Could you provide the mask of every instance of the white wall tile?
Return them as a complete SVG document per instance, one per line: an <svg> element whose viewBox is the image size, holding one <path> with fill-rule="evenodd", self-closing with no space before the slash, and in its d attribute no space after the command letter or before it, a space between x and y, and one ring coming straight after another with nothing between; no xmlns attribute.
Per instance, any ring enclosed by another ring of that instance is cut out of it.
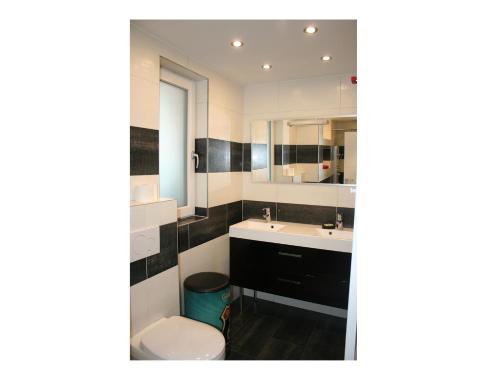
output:
<svg viewBox="0 0 500 376"><path fill-rule="evenodd" d="M132 28L131 31L130 56L130 71L131 75L154 82L159 81L159 69L160 61L159 56L155 49L154 42L149 38L143 34Z"/></svg>
<svg viewBox="0 0 500 376"><path fill-rule="evenodd" d="M145 327L151 322L148 316L148 304L149 292L147 280L145 280L135 285L130 287L130 313L131 335L132 336L141 330Z"/></svg>
<svg viewBox="0 0 500 376"><path fill-rule="evenodd" d="M236 201L241 200L242 196L243 178L243 172L222 172L218 173L208 173L208 185L209 189L208 196L208 206L211 207Z"/></svg>
<svg viewBox="0 0 500 376"><path fill-rule="evenodd" d="M175 200L166 200L162 201L159 201L152 203L136 205L130 206L130 215L131 231L141 230L170 223L177 221L177 204Z"/></svg>
<svg viewBox="0 0 500 376"><path fill-rule="evenodd" d="M320 184L312 186L309 184L274 184L276 187L278 200L276 201L295 204L315 205L328 206L337 206L337 186L331 185Z"/></svg>
<svg viewBox="0 0 500 376"><path fill-rule="evenodd" d="M131 336L132 336L144 328L162 317L167 317L180 314L179 291L179 268L176 266L167 270L130 287Z"/></svg>
<svg viewBox="0 0 500 376"><path fill-rule="evenodd" d="M230 110L238 113L242 114L244 110L244 102L243 87L235 83L225 80L224 90L226 91L226 96L225 107Z"/></svg>
<svg viewBox="0 0 500 376"><path fill-rule="evenodd" d="M131 263L149 256L151 256L160 252L160 244L159 227L156 226L149 229L135 231L130 233L130 261Z"/></svg>
<svg viewBox="0 0 500 376"><path fill-rule="evenodd" d="M341 106L343 108L348 108L357 107L357 85L351 83L351 76L353 76L356 74L349 74L341 76L341 84L340 88Z"/></svg>
<svg viewBox="0 0 500 376"><path fill-rule="evenodd" d="M203 80L201 81L197 81L195 85L196 85L196 103L207 103L208 101L208 82L207 80Z"/></svg>
<svg viewBox="0 0 500 376"><path fill-rule="evenodd" d="M135 187L140 185L147 184L152 186L156 186L159 191L159 175L137 175L135 176L130 176L130 200L133 201L134 199L134 193ZM159 192L157 192L157 199L159 195Z"/></svg>
<svg viewBox="0 0 500 376"><path fill-rule="evenodd" d="M338 189L338 202L337 206L340 207L355 208L356 188L357 187L351 187L343 186L339 185L337 189Z"/></svg>
<svg viewBox="0 0 500 376"><path fill-rule="evenodd" d="M146 228L146 212L145 205L137 205L133 206L130 206L130 231L135 231L140 230Z"/></svg>
<svg viewBox="0 0 500 376"><path fill-rule="evenodd" d="M278 111L278 83L274 82L273 83L269 83L249 85L246 86L244 92L244 113L254 115L264 113L269 113Z"/></svg>
<svg viewBox="0 0 500 376"><path fill-rule="evenodd" d="M220 139L230 141L231 127L230 112L223 107L217 104L210 102L208 109L208 137L211 138Z"/></svg>
<svg viewBox="0 0 500 376"><path fill-rule="evenodd" d="M226 107L226 101L227 91L225 90L224 83L222 79L216 75L212 75L209 80L208 84L209 88L208 93L208 100L209 104L214 104L218 105L222 107Z"/></svg>
<svg viewBox="0 0 500 376"><path fill-rule="evenodd" d="M242 142L246 143L250 143L251 141L251 123L253 119L253 116L250 116L245 114L243 118L243 140Z"/></svg>
<svg viewBox="0 0 500 376"><path fill-rule="evenodd" d="M269 201L274 202L278 201L277 189L278 185L277 184L259 183L253 183L251 179L251 172L243 172L243 200Z"/></svg>
<svg viewBox="0 0 500 376"><path fill-rule="evenodd" d="M341 107L341 112L340 110L339 116L349 116L349 117L353 116L357 116L357 107Z"/></svg>
<svg viewBox="0 0 500 376"><path fill-rule="evenodd" d="M229 139L230 141L239 142L243 142L243 116L241 112L237 112L232 110L229 112L230 124L230 134Z"/></svg>
<svg viewBox="0 0 500 376"><path fill-rule="evenodd" d="M179 276L179 267L176 266L145 280L149 282L149 297L148 302L149 318L152 322L156 321L162 317L167 317L180 314Z"/></svg>
<svg viewBox="0 0 500 376"><path fill-rule="evenodd" d="M323 77L284 81L279 82L279 96L278 111L316 110L332 108L340 108L340 76L325 76Z"/></svg>
<svg viewBox="0 0 500 376"><path fill-rule="evenodd" d="M177 200L169 200L167 201L162 201L157 204L157 208L159 215L159 225L167 224L172 223L177 221Z"/></svg>
<svg viewBox="0 0 500 376"><path fill-rule="evenodd" d="M131 76L131 95L130 106L131 110L130 117L131 126L153 129L159 129L159 81L155 83L136 76Z"/></svg>
<svg viewBox="0 0 500 376"><path fill-rule="evenodd" d="M243 138L243 114L235 111L228 109L217 104L209 103L208 124L209 124L208 131L208 137L218 139L237 142L242 142Z"/></svg>
<svg viewBox="0 0 500 376"><path fill-rule="evenodd" d="M195 138L206 138L208 133L208 105L205 101L205 103L196 103L196 121Z"/></svg>
<svg viewBox="0 0 500 376"><path fill-rule="evenodd" d="M243 87L236 83L230 81L212 72L209 78L209 98L208 100L210 104L215 104L230 110L232 110L243 114Z"/></svg>
<svg viewBox="0 0 500 376"><path fill-rule="evenodd" d="M206 173L197 173L195 174L196 186L196 193L195 206L200 207L204 207L204 208L208 207L208 201L207 196L208 188L207 190L208 184L208 174Z"/></svg>

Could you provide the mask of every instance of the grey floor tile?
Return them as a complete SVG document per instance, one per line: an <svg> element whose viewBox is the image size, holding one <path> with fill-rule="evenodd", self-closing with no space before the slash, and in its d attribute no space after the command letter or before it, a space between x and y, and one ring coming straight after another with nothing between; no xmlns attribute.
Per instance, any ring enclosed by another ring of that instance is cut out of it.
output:
<svg viewBox="0 0 500 376"><path fill-rule="evenodd" d="M252 299L248 297L244 301L243 312L240 313L239 300L232 304L232 312L228 360L292 360L296 359L307 360L342 360L344 356L345 333L346 319L336 317L258 299L255 307Z"/></svg>
<svg viewBox="0 0 500 376"><path fill-rule="evenodd" d="M257 356L266 343L274 334L282 324L281 320L271 316L258 315L253 314L246 317L251 317L249 325L246 325L240 329L238 333L232 338L232 348L237 351L253 357Z"/></svg>
<svg viewBox="0 0 500 376"><path fill-rule="evenodd" d="M255 358L253 358L245 354L240 353L234 350L231 350L226 358L226 360L255 360Z"/></svg>
<svg viewBox="0 0 500 376"><path fill-rule="evenodd" d="M261 350L258 354L256 358L258 360L299 360L302 353L304 347L290 342L274 338L269 338L265 343Z"/></svg>
<svg viewBox="0 0 500 376"><path fill-rule="evenodd" d="M282 325L274 335L274 338L286 341L293 343L297 345L305 345L314 327L314 322L306 319L302 320L298 319L292 319L288 320L284 320Z"/></svg>
<svg viewBox="0 0 500 376"><path fill-rule="evenodd" d="M344 360L344 350L345 336L334 331L324 330L314 328L305 346L301 356L301 360Z"/></svg>

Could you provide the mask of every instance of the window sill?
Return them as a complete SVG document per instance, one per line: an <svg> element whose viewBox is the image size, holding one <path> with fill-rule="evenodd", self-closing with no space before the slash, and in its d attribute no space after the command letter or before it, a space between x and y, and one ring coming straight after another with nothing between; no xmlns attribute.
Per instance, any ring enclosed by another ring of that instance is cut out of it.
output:
<svg viewBox="0 0 500 376"><path fill-rule="evenodd" d="M178 227L196 222L207 219L209 217L204 216L192 215L194 216L185 217L187 218L178 219Z"/></svg>

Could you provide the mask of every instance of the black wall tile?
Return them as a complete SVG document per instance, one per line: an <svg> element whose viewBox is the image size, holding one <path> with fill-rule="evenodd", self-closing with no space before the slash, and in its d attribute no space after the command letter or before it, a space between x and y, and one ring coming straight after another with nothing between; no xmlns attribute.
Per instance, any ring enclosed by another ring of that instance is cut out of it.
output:
<svg viewBox="0 0 500 376"><path fill-rule="evenodd" d="M285 145L278 144L274 145L274 164L276 165L280 165L285 164L284 161L285 160L283 157L284 146L287 146Z"/></svg>
<svg viewBox="0 0 500 376"><path fill-rule="evenodd" d="M251 171L251 144L249 143L244 143L243 146L243 171Z"/></svg>
<svg viewBox="0 0 500 376"><path fill-rule="evenodd" d="M295 145L283 145L283 163L284 165L297 163L297 152L296 154L297 146Z"/></svg>
<svg viewBox="0 0 500 376"><path fill-rule="evenodd" d="M198 138L200 139L195 139L195 153L197 153L199 157L199 161L198 168L195 168L195 172L203 173L207 172L207 147L208 139L206 138Z"/></svg>
<svg viewBox="0 0 500 376"><path fill-rule="evenodd" d="M178 229L178 252L180 253L184 251L189 249L189 225L185 225L183 226L179 226Z"/></svg>
<svg viewBox="0 0 500 376"><path fill-rule="evenodd" d="M344 227L349 228L353 228L354 222L355 209L354 208L350 208L338 207L337 212L342 214Z"/></svg>
<svg viewBox="0 0 500 376"><path fill-rule="evenodd" d="M230 171L236 171L241 172L243 168L243 145L242 143L234 142L230 142Z"/></svg>
<svg viewBox="0 0 500 376"><path fill-rule="evenodd" d="M267 144L258 144L252 143L251 146L251 166L252 170L266 168L267 166Z"/></svg>
<svg viewBox="0 0 500 376"><path fill-rule="evenodd" d="M199 207L195 207L195 215L200 216L207 216L208 210L207 212L207 208Z"/></svg>
<svg viewBox="0 0 500 376"><path fill-rule="evenodd" d="M134 285L146 279L147 279L146 268L146 258L131 262L130 265L130 286Z"/></svg>
<svg viewBox="0 0 500 376"><path fill-rule="evenodd" d="M297 145L290 145L290 160L289 162L290 164L297 163Z"/></svg>
<svg viewBox="0 0 500 376"><path fill-rule="evenodd" d="M230 172L230 142L228 141L208 138L208 172Z"/></svg>
<svg viewBox="0 0 500 376"><path fill-rule="evenodd" d="M178 264L178 258L177 247L178 243L177 236L177 222L172 223L160 226L160 253L147 257L147 277L149 278L166 270Z"/></svg>
<svg viewBox="0 0 500 376"><path fill-rule="evenodd" d="M331 147L322 145L321 147L320 145L320 162L325 161L330 161L331 159Z"/></svg>
<svg viewBox="0 0 500 376"><path fill-rule="evenodd" d="M276 221L276 203L274 202L252 201L250 200L243 200L243 221L252 218L263 219L263 208L271 208L271 219Z"/></svg>
<svg viewBox="0 0 500 376"><path fill-rule="evenodd" d="M319 146L317 145L297 145L297 163L319 163Z"/></svg>
<svg viewBox="0 0 500 376"><path fill-rule="evenodd" d="M130 127L130 175L154 175L159 174L159 131L157 130L135 127Z"/></svg>
<svg viewBox="0 0 500 376"><path fill-rule="evenodd" d="M228 227L236 223L238 223L242 221L243 213L242 204L242 200L227 204L228 210Z"/></svg>
<svg viewBox="0 0 500 376"><path fill-rule="evenodd" d="M208 218L191 224L189 226L189 244L191 248L195 247L208 241L227 233L227 205L222 205L214 207L208 209Z"/></svg>
<svg viewBox="0 0 500 376"><path fill-rule="evenodd" d="M313 224L319 225L325 223L335 223L336 215L336 208L334 207L311 205L281 203L277 203L278 213L277 217L279 221Z"/></svg>

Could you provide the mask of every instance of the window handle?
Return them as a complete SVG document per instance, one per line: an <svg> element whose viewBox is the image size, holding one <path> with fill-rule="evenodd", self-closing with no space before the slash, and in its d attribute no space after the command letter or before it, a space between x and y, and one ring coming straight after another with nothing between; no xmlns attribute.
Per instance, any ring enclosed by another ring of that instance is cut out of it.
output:
<svg viewBox="0 0 500 376"><path fill-rule="evenodd" d="M195 159L196 160L195 164L195 168L198 168L199 164L199 155L193 151L192 154L192 159Z"/></svg>

